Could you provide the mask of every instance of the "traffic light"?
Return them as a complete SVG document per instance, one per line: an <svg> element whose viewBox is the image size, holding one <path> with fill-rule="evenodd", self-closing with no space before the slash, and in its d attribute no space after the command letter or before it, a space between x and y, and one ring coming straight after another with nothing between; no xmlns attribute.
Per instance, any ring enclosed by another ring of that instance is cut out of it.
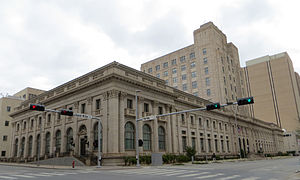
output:
<svg viewBox="0 0 300 180"><path fill-rule="evenodd" d="M30 110L43 111L45 110L45 106L44 105L36 104L30 104Z"/></svg>
<svg viewBox="0 0 300 180"><path fill-rule="evenodd" d="M142 147L143 145L143 140L141 139L139 139L138 142L139 147Z"/></svg>
<svg viewBox="0 0 300 180"><path fill-rule="evenodd" d="M220 109L221 105L220 107L220 103L212 103L214 104L210 104L206 105L206 110L208 111L216 109Z"/></svg>
<svg viewBox="0 0 300 180"><path fill-rule="evenodd" d="M61 115L72 116L73 116L73 111L64 109L63 108L60 112Z"/></svg>
<svg viewBox="0 0 300 180"><path fill-rule="evenodd" d="M240 105L253 104L254 102L254 101L253 97L247 97L245 98L239 98L237 101L238 105Z"/></svg>

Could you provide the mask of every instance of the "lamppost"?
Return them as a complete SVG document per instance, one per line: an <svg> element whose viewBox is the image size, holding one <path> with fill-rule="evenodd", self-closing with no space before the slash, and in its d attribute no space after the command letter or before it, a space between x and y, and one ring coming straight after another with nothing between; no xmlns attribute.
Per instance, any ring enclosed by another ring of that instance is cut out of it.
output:
<svg viewBox="0 0 300 180"><path fill-rule="evenodd" d="M136 166L138 167L140 166L139 157L139 153L138 138L138 101L137 97L138 99L137 93L142 91L140 90L136 90L135 93L136 109L136 124L135 122L136 128L136 158L137 162Z"/></svg>

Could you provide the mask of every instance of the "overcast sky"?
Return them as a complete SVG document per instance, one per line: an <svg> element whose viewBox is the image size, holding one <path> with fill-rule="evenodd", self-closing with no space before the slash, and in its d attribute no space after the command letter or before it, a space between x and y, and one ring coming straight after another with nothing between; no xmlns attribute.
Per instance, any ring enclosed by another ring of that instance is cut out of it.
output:
<svg viewBox="0 0 300 180"><path fill-rule="evenodd" d="M228 42L233 42L239 49L241 65L245 67L245 61L259 57L287 51L294 64L295 71L300 72L300 25L299 21L300 13L300 1L294 0L206 0L188 0L182 1L172 0L49 0L0 0L0 93L11 95L27 87L48 90L109 63L116 61L139 70L142 63L189 45L193 44L193 31L198 28L204 23L211 21L227 36Z"/></svg>

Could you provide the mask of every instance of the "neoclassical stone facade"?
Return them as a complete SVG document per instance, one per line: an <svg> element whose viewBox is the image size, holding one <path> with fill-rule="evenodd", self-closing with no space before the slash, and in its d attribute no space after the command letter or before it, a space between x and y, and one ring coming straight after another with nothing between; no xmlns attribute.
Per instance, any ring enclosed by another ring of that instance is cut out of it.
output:
<svg viewBox="0 0 300 180"><path fill-rule="evenodd" d="M101 148L104 160L110 158L116 158L126 156L135 156L135 113L136 109L135 102L135 96L136 90L141 90L138 94L138 116L141 117L202 107L211 102L184 92L169 86L165 85L165 81L121 64L114 62L46 92L33 99L23 102L12 115L13 119L12 126L13 128L10 157L20 159L36 159L38 153L43 157L72 154L79 156L97 154L97 147L94 147L97 137L97 121L75 117L62 116L57 113L47 112L29 111L29 103L43 103L47 109L71 109L76 113L83 113L93 115L101 118L102 129ZM276 125L237 115L237 129L234 113L226 108L212 111L201 111L176 115L138 123L139 138L144 140L144 145L140 149L141 154L149 154L153 152L172 153L177 154L184 153L184 147L191 146L196 148L198 155L210 155L214 153L222 155L237 155L241 148L250 153L261 151L265 153L276 153L283 150L282 131Z"/></svg>

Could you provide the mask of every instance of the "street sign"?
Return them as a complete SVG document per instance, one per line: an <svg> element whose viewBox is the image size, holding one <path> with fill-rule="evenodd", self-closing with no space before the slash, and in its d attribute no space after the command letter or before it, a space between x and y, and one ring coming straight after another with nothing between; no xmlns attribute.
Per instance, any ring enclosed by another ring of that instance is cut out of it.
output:
<svg viewBox="0 0 300 180"><path fill-rule="evenodd" d="M93 116L85 114L81 114L77 113L73 115L79 117L83 118L92 119L93 117Z"/></svg>

